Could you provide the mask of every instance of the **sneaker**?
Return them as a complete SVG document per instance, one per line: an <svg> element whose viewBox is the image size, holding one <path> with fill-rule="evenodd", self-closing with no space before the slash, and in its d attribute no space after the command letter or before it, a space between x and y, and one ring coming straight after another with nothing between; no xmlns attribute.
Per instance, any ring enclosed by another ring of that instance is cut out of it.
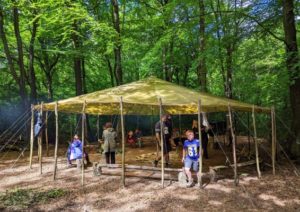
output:
<svg viewBox="0 0 300 212"><path fill-rule="evenodd" d="M156 160L153 161L153 166L156 167L158 166L158 161Z"/></svg>
<svg viewBox="0 0 300 212"><path fill-rule="evenodd" d="M185 185L188 187L192 187L193 183L193 179L189 179L188 183Z"/></svg>

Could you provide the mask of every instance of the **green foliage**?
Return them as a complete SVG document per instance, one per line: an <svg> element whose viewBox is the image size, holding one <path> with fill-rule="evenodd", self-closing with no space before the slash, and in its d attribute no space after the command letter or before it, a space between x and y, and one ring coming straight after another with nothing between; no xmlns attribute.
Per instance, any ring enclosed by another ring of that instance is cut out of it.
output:
<svg viewBox="0 0 300 212"><path fill-rule="evenodd" d="M166 49L165 61L168 71L172 72L172 81L191 88L198 89L197 68L199 64L199 59L205 57L207 69L208 92L225 97L224 82L227 69L228 49L232 48L232 82L234 98L248 103L269 106L275 105L281 115L288 110L290 79L285 67L285 53L284 44L280 39L284 37L281 8L277 1L249 1L205 0L206 48L204 52L199 52L199 2L192 0L159 1L155 0L143 1L128 0L119 2L119 10L121 34L119 38L113 26L112 17L112 6L110 1L102 0L73 1L67 0L41 0L33 1L21 0L14 4L9 1L0 1L4 12L4 26L10 50L14 60L14 66L18 70L16 41L14 30L12 8L16 5L20 12L20 28L24 51L24 58L26 69L29 64L29 44L32 37L32 24L38 19L37 35L34 45L35 56L34 63L37 85L38 101L50 101L75 96L74 57L84 58L85 82L87 93L112 86L111 77L109 70L114 67L114 47L120 44L122 48L122 65L124 82L130 82L153 75L164 78L163 65L163 50ZM1 40L0 45L0 64L1 78L0 105L15 105L20 101L17 84L9 70L8 65ZM49 95L49 87L45 70L59 57L51 72L53 92L53 100ZM78 35L81 41L79 47L75 49L72 36ZM29 94L29 73L26 73L26 89ZM295 2L295 14L299 16L299 2ZM300 23L296 21L298 28Z"/></svg>
<svg viewBox="0 0 300 212"><path fill-rule="evenodd" d="M60 189L52 189L45 191L35 191L32 189L16 189L12 191L7 191L6 193L2 194L0 194L0 208L20 209L25 209L37 204L44 204L55 199L65 196L68 192L64 190Z"/></svg>

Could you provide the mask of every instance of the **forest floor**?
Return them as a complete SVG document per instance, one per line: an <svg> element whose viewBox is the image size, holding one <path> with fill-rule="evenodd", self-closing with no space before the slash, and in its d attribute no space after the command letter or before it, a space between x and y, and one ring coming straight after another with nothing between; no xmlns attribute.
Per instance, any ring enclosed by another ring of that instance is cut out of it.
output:
<svg viewBox="0 0 300 212"><path fill-rule="evenodd" d="M43 174L39 174L39 165L36 157L34 157L32 170L28 168L28 153L20 157L16 164L12 167L18 154L14 153L7 154L0 162L0 210L9 211L13 210L48 211L242 211L300 211L300 180L292 171L288 164L282 163L277 166L276 175L272 175L272 170L268 165L262 173L262 178L258 180L254 166L238 169L239 179L239 186L234 186L232 170L220 171L221 176L216 183L210 183L208 179L204 179L204 188L200 189L196 186L189 188L182 188L177 181L166 180L164 189L161 185L161 180L155 178L161 175L150 171L129 171L125 174L131 176L126 178L126 188L121 187L120 170L111 171L103 169L104 173L100 176L94 176L92 167L85 168L85 179L83 188L81 184L81 172L75 168L66 168L65 149L60 148L59 152L57 180L53 181L53 157L43 157ZM150 165L156 154L155 145L149 141L143 148L126 148L126 164ZM204 171L207 172L209 166L220 165L224 164L225 158L221 150L216 150L209 148L209 159L204 160ZM177 168L181 167L180 161L181 155L173 151L171 155L172 167ZM98 152L90 150L91 161L104 161ZM245 138L239 138L238 142L242 144ZM117 162L120 161L120 154L117 154ZM177 178L167 173L166 177ZM246 141L242 146L248 148ZM225 148L228 152L230 155L230 148ZM49 155L53 155L52 148Z"/></svg>

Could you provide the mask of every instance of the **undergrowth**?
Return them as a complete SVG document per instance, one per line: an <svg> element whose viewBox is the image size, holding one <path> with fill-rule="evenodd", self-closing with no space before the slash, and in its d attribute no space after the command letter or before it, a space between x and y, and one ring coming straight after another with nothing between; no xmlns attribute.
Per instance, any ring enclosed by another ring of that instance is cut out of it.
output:
<svg viewBox="0 0 300 212"><path fill-rule="evenodd" d="M0 209L4 208L25 209L37 204L43 204L66 195L68 192L62 189L52 189L44 191L36 191L32 189L15 189L11 191L7 191L6 193L0 193Z"/></svg>

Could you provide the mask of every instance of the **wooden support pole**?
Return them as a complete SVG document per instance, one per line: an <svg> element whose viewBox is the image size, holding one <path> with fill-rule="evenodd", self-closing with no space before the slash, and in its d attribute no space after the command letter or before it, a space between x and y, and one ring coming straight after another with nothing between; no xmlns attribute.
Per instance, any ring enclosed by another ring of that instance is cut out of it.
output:
<svg viewBox="0 0 300 212"><path fill-rule="evenodd" d="M40 174L42 174L42 139L43 131L43 127L40 130L38 138L38 154L39 164L40 170ZM42 123L42 127L43 125L43 101L40 106L40 114Z"/></svg>
<svg viewBox="0 0 300 212"><path fill-rule="evenodd" d="M274 105L271 109L271 113L272 129L272 163L273 171L273 175L275 175L275 168L276 146L276 135L275 118L275 112Z"/></svg>
<svg viewBox="0 0 300 212"><path fill-rule="evenodd" d="M34 135L34 107L35 106L31 105L31 124L30 139L30 150L29 163L29 167L31 170L32 166L32 161L33 151Z"/></svg>
<svg viewBox="0 0 300 212"><path fill-rule="evenodd" d="M250 122L249 118L250 120L249 116L249 112L247 112L247 123L248 131L247 129L248 137L248 155L250 158L251 154L251 149L250 134Z"/></svg>
<svg viewBox="0 0 300 212"><path fill-rule="evenodd" d="M151 119L150 120L151 124L151 128L150 126L151 130L151 135L154 136L155 136L155 133L153 127L154 129L153 124L153 116L154 114L153 109L154 111L153 106L151 106Z"/></svg>
<svg viewBox="0 0 300 212"><path fill-rule="evenodd" d="M58 143L58 138L59 140L58 131L58 104L56 101L55 106L55 143L54 158L54 167L53 180L56 180L57 164L57 159Z"/></svg>
<svg viewBox="0 0 300 212"><path fill-rule="evenodd" d="M85 113L86 101L84 101L82 111L82 117L81 121L82 125L82 151L81 170L82 174L81 179L81 185L84 186L84 176L85 178L84 173L84 152L85 136L85 127L86 123L85 118L86 118Z"/></svg>
<svg viewBox="0 0 300 212"><path fill-rule="evenodd" d="M257 170L258 178L261 178L261 175L259 161L259 154L258 147L257 134L256 127L255 112L255 107L253 104L252 111L253 127L254 134L255 150L256 158L256 162Z"/></svg>
<svg viewBox="0 0 300 212"><path fill-rule="evenodd" d="M48 132L48 111L46 111L45 126L45 134L46 148L46 155L49 156L49 147Z"/></svg>
<svg viewBox="0 0 300 212"><path fill-rule="evenodd" d="M181 119L181 113L179 113L179 131L180 143L182 139L182 132Z"/></svg>
<svg viewBox="0 0 300 212"><path fill-rule="evenodd" d="M232 138L233 157L234 165L234 177L235 185L238 185L237 167L236 150L236 139L233 128L232 115L231 108L229 104L228 103L228 107L229 117L230 127Z"/></svg>
<svg viewBox="0 0 300 212"><path fill-rule="evenodd" d="M199 163L198 180L198 185L201 189L202 187L202 177L203 161L202 144L202 140L201 123L201 101L199 98L198 103L198 126L199 142L199 157L198 161Z"/></svg>
<svg viewBox="0 0 300 212"><path fill-rule="evenodd" d="M125 137L124 124L123 107L123 99L121 95L120 100L120 111L121 125L122 141L122 173L121 182L124 188L125 186Z"/></svg>
<svg viewBox="0 0 300 212"><path fill-rule="evenodd" d="M161 98L159 98L160 114L160 132L161 148L161 180L162 188L164 188L164 159L164 135L163 126L164 124L162 120L163 113L162 102Z"/></svg>
<svg viewBox="0 0 300 212"><path fill-rule="evenodd" d="M97 116L97 129L96 127L97 131L97 141L98 143L100 137L99 134L100 130L99 127L100 129L99 123L100 125L99 120L99 113Z"/></svg>

